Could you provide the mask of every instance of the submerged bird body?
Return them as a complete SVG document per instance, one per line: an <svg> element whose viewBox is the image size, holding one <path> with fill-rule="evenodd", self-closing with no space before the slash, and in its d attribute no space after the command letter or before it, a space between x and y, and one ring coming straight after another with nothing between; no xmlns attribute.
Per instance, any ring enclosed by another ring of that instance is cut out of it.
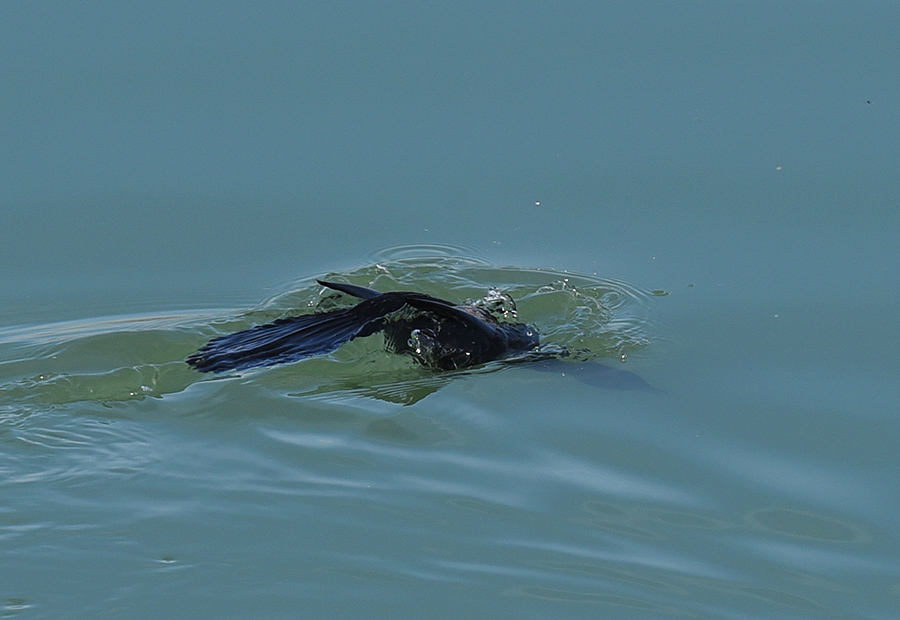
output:
<svg viewBox="0 0 900 620"><path fill-rule="evenodd" d="M356 285L318 281L320 285L363 299L356 306L328 312L286 318L214 339L186 359L189 364L200 371L218 372L285 363L331 352L353 339L383 332L388 351L410 355L425 367L446 370L466 368L513 355L536 351L540 343L535 329L522 323L501 323L488 313L477 307L456 305L448 301L415 292L380 292Z"/></svg>

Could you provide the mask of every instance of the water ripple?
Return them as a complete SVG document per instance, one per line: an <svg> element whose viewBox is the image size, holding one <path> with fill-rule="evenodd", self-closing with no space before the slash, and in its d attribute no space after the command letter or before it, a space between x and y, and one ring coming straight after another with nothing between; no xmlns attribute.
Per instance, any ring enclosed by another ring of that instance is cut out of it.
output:
<svg viewBox="0 0 900 620"><path fill-rule="evenodd" d="M212 337L287 316L347 305L347 298L322 288L310 277L296 281L271 298L251 309L198 310L173 314L143 314L10 327L0 330L0 366L4 370L0 391L0 405L58 405L82 401L106 403L162 397L183 391L201 378L182 362L186 356ZM330 273L325 276L386 291L413 290L460 302L495 306L511 319L535 325L547 350L568 349L574 362L611 359L622 360L650 344L650 303L655 295L616 279L560 271L496 266L475 257L468 247L444 245L413 245L389 248L372 256L372 263L348 272ZM435 374L418 367L409 359L384 353L380 334L349 343L331 355L304 361L304 375L278 367L242 373L273 388L282 385L286 396L300 397L362 395L400 404L415 403L452 380L454 373ZM468 373L493 372L506 367L502 364L489 364Z"/></svg>

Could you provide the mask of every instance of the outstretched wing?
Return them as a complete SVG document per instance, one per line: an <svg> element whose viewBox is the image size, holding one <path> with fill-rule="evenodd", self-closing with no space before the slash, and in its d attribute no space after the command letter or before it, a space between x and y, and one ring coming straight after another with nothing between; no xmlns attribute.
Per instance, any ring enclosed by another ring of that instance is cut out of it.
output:
<svg viewBox="0 0 900 620"><path fill-rule="evenodd" d="M335 290L363 299L368 299L376 297L381 294L379 291L356 285L344 283L339 283L316 280L317 283L325 287Z"/></svg>
<svg viewBox="0 0 900 620"><path fill-rule="evenodd" d="M192 367L204 372L220 372L230 370L239 370L259 366L266 366L293 361L316 355L330 353L365 330L370 334L381 327L372 325L373 321L380 323L380 317L362 321L352 308L325 313L306 315L281 319L277 321L213 339L186 360Z"/></svg>
<svg viewBox="0 0 900 620"><path fill-rule="evenodd" d="M220 372L296 361L310 356L330 353L354 338L368 336L382 329L384 316L401 308L404 304L403 294L387 293L364 300L354 307L327 312L280 319L270 323L213 339L185 361L202 372Z"/></svg>
<svg viewBox="0 0 900 620"><path fill-rule="evenodd" d="M487 337L494 337L497 332L496 324L488 322L461 306L456 305L451 302L425 294L410 292L390 293L389 295L402 296L406 304L419 310L431 312L438 316L455 320ZM375 290L347 283L339 283L317 280L320 285L363 299L371 299L383 294Z"/></svg>
<svg viewBox="0 0 900 620"><path fill-rule="evenodd" d="M204 372L221 372L291 362L312 356L330 353L354 338L367 336L383 329L385 316L400 309L405 305L443 317L452 319L490 339L497 338L498 325L488 322L450 302L419 293L401 292L383 293L356 285L318 281L321 285L364 299L354 307L327 312L280 319L270 323L213 339L185 360L193 367Z"/></svg>

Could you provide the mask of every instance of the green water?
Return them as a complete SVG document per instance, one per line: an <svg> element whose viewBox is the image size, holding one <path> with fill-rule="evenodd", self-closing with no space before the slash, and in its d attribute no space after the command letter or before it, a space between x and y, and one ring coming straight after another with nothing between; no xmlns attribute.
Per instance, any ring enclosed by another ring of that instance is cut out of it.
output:
<svg viewBox="0 0 900 620"><path fill-rule="evenodd" d="M389 4L6 4L0 7L0 205L0 617L21 618L408 618L894 618L900 605L898 334L896 329L900 176L900 55L896 4L656 3ZM583 353L553 364L492 364L466 372L433 374L384 351L377 337L353 342L326 357L225 376L197 374L182 361L211 337L304 311L323 301L313 278L326 276L394 290L412 288L454 300L477 300L495 286L515 299L519 318L538 327L545 340Z"/></svg>

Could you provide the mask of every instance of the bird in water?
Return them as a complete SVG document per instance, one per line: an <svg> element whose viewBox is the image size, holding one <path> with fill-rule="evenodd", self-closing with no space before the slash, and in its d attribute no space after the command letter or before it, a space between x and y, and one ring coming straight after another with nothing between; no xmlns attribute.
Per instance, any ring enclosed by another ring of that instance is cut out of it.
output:
<svg viewBox="0 0 900 620"><path fill-rule="evenodd" d="M543 357L537 332L534 328L522 323L500 322L484 309L470 305L460 305L417 292L381 292L356 285L316 280L320 285L361 299L360 303L352 307L320 313L284 318L235 333L215 338L187 358L187 363L202 372L219 372L280 364L329 353L353 339L383 332L387 351L409 355L425 367L443 370L461 369L504 358L527 356Z"/></svg>

